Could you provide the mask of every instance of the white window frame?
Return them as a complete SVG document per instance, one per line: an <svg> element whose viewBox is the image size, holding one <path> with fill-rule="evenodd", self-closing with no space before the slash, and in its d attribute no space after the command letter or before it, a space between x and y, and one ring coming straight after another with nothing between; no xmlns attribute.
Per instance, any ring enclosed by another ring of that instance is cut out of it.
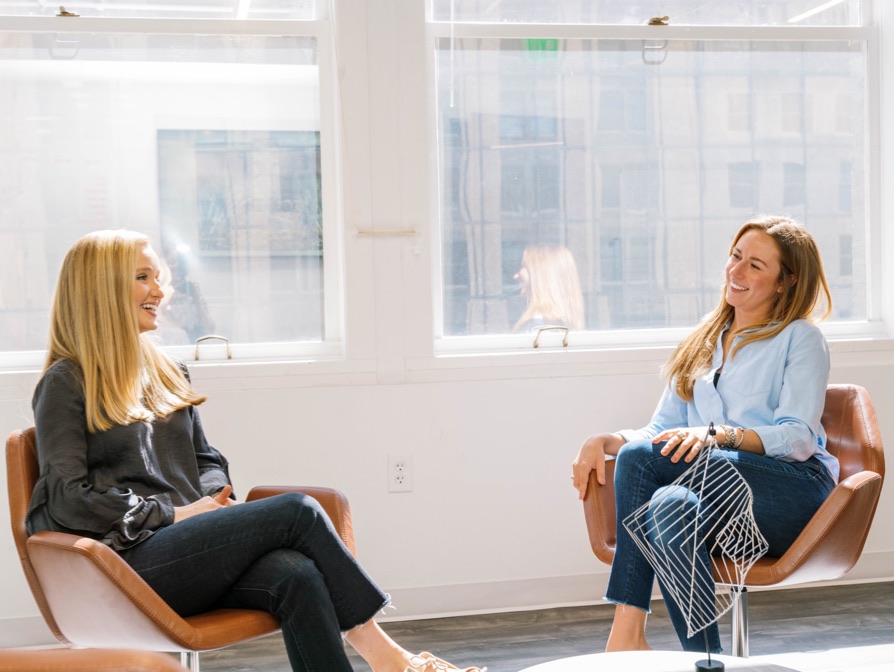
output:
<svg viewBox="0 0 894 672"><path fill-rule="evenodd" d="M327 3L322 2L317 19L312 21L125 18L0 17L0 32L51 33L56 35L77 34L120 34L221 35L294 37L315 38L318 52L320 137L323 227L323 276L325 340L306 342L256 343L230 343L231 361L222 342L214 341L201 345L199 361L227 362L266 361L339 361L345 358L343 255L341 178L340 173L339 102L337 98L335 56ZM46 355L44 350L34 351L0 352L0 370L25 369L41 366ZM196 345L165 347L167 351L187 362L195 361Z"/></svg>

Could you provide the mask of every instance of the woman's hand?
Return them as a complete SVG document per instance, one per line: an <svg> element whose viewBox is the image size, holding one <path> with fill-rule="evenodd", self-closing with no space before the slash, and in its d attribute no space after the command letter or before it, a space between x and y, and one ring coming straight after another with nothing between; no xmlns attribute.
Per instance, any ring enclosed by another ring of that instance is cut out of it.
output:
<svg viewBox="0 0 894 672"><path fill-rule="evenodd" d="M231 506L240 503L237 499L231 497L233 490L232 485L226 485L216 494L211 497L223 506Z"/></svg>
<svg viewBox="0 0 894 672"><path fill-rule="evenodd" d="M660 453L665 456L670 455L671 461L675 463L682 459L687 463L692 462L705 445L704 439L707 437L708 427L690 427L665 430L654 437L653 444L667 441Z"/></svg>
<svg viewBox="0 0 894 672"><path fill-rule="evenodd" d="M213 496L206 496L196 501L184 506L174 508L174 523L176 523L199 514L233 505L237 502L228 498L232 492L232 486L227 485L219 492Z"/></svg>
<svg viewBox="0 0 894 672"><path fill-rule="evenodd" d="M622 436L618 434L600 434L592 435L585 440L572 465L573 472L572 476L573 486L578 492L580 501L584 499L591 471L595 470L597 479L601 485L605 485L605 454L616 455L619 449L625 442Z"/></svg>

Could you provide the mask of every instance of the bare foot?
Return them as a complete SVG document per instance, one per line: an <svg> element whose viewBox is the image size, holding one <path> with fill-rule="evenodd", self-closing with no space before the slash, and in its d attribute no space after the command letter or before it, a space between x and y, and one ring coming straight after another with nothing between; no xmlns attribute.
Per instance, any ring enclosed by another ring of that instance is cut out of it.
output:
<svg viewBox="0 0 894 672"><path fill-rule="evenodd" d="M652 650L652 648L644 638L637 641L614 641L610 638L606 645L605 652L635 651L636 650Z"/></svg>
<svg viewBox="0 0 894 672"><path fill-rule="evenodd" d="M606 646L605 652L643 650L652 650L646 639L645 630L647 612L632 606L618 604L616 608L611 631Z"/></svg>

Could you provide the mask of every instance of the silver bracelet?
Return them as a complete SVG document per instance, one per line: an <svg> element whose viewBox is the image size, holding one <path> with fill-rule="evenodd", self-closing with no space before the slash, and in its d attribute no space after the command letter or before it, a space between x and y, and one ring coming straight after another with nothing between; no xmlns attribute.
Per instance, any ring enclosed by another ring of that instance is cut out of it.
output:
<svg viewBox="0 0 894 672"><path fill-rule="evenodd" d="M719 425L724 430L725 438L724 443L718 444L720 448L729 449L733 449L736 438L736 433L734 428L730 426L726 425Z"/></svg>
<svg viewBox="0 0 894 672"><path fill-rule="evenodd" d="M739 449L742 444L744 443L746 430L741 427L736 427L735 432L737 433L741 431L741 436L735 443L733 447L735 449Z"/></svg>

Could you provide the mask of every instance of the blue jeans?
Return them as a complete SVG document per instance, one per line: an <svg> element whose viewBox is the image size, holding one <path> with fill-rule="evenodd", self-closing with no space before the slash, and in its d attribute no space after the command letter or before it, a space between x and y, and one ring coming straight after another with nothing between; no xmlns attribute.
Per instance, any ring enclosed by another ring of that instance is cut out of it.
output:
<svg viewBox="0 0 894 672"><path fill-rule="evenodd" d="M617 544L605 599L613 603L633 606L648 612L655 576L654 570L621 521L654 498L657 491L671 485L692 463L674 462L659 453L665 443L653 444L649 441L636 441L624 445L617 456L614 480L616 494ZM723 455L734 465L752 489L754 516L759 529L769 544L768 556L779 557L787 550L834 487L832 477L816 458L801 462L786 462L762 455L734 450L722 450ZM721 652L720 637L716 622L689 638L685 617L665 586L658 582L672 623L685 650ZM652 538L675 535L695 511L697 495L681 487L678 500L688 502L688 510L677 519L666 521L667 528L650 530ZM695 588L713 595L714 585L708 555L707 539L701 539ZM699 515L710 515L711 502L702 502Z"/></svg>
<svg viewBox="0 0 894 672"><path fill-rule="evenodd" d="M337 535L326 513L315 499L298 493L289 493L199 514L156 531L151 537L119 554L177 613L186 616L217 608L247 608L268 611L279 618L292 670L311 672L352 671L340 634L371 619L389 600L372 582Z"/></svg>

